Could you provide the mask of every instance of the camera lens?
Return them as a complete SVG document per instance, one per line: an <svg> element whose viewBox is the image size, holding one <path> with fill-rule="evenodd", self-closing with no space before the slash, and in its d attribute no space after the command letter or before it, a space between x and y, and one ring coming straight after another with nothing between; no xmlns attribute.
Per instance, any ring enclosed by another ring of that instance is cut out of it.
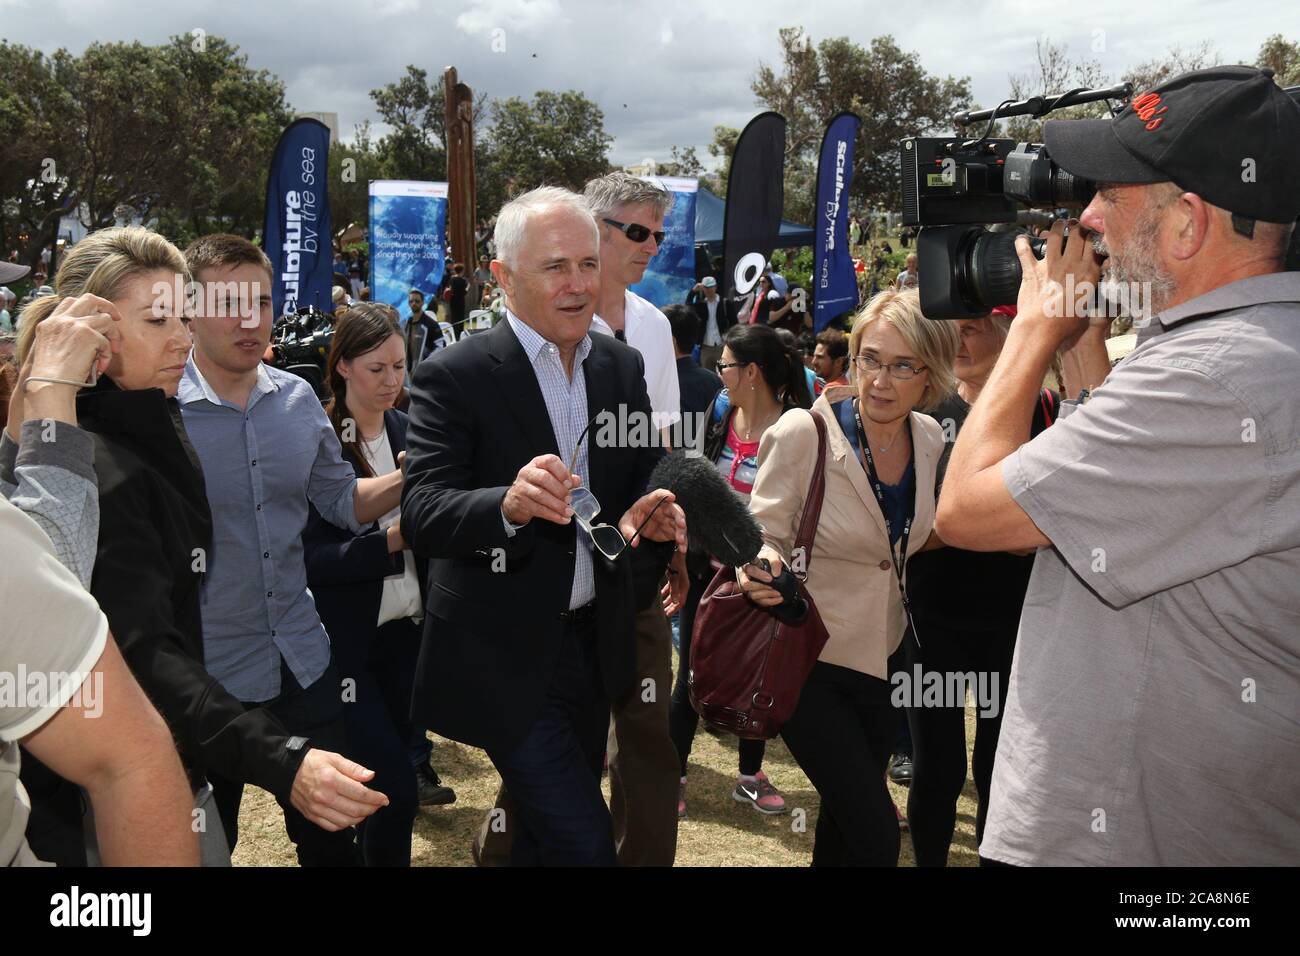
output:
<svg viewBox="0 0 1300 956"><path fill-rule="evenodd" d="M966 271L967 287L974 304L986 312L999 305L1016 303L1023 273L1015 246L1017 236L1026 234L1020 231L1009 232L980 232L975 234L969 248ZM1029 242L1035 256L1041 259L1045 242L1044 238L1030 237Z"/></svg>

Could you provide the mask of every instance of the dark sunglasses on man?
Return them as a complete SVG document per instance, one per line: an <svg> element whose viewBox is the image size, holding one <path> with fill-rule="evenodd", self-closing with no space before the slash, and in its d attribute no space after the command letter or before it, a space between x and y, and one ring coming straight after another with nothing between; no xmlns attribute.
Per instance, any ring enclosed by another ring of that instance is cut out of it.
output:
<svg viewBox="0 0 1300 956"><path fill-rule="evenodd" d="M608 218L603 218L604 222L620 230L634 243L642 243L652 235L657 245L662 245L666 234L662 231L652 231L647 227L635 223L627 224Z"/></svg>

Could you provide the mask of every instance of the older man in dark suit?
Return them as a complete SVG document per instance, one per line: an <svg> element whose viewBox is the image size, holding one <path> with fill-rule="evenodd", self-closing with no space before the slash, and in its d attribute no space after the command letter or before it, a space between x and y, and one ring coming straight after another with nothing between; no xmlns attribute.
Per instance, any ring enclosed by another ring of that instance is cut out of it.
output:
<svg viewBox="0 0 1300 956"><path fill-rule="evenodd" d="M507 319L485 334L436 353L416 371L408 439L408 469L400 530L416 554L430 559L426 622L413 708L415 717L440 734L487 750L516 808L505 824L513 831L512 864L614 865L612 824L599 787L610 700L626 692L634 679L632 579L624 539L637 548L644 538L685 548L685 518L666 490L648 491L649 476L663 449L644 441L638 448L589 426L601 411L651 417L640 354L612 338L588 335L599 284L599 239L595 223L578 195L543 187L506 204L497 218L493 272L506 296Z"/></svg>

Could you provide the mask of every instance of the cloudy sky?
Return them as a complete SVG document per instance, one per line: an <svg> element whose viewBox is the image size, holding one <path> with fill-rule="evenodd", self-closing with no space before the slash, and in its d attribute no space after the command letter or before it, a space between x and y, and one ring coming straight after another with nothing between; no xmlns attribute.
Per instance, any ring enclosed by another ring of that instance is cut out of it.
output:
<svg viewBox="0 0 1300 956"><path fill-rule="evenodd" d="M1211 39L1224 62L1253 62L1262 40L1274 32L1300 42L1300 4L1294 0L1260 0L1228 6L1220 0L1088 0L1055 8L1042 0L929 0L922 15L902 4L847 0L718 2L674 0L636 3L591 0L231 0L0 0L0 37L51 52L61 46L78 53L92 42L139 40L148 44L200 29L238 43L253 66L273 71L286 83L288 100L295 110L338 112L344 139L359 121L376 118L368 90L398 78L411 63L435 75L451 64L477 93L530 96L539 89L579 89L602 106L614 143L611 159L620 164L667 158L670 145L695 145L703 158L715 123L740 127L757 110L748 84L758 64L778 59L777 31L781 26L803 25L815 40L842 35L866 46L875 35L893 34L902 48L917 52L928 71L970 76L977 103L990 107L1007 96L1007 75L1033 66L1036 40L1043 36L1102 63L1115 80L1126 67Z"/></svg>

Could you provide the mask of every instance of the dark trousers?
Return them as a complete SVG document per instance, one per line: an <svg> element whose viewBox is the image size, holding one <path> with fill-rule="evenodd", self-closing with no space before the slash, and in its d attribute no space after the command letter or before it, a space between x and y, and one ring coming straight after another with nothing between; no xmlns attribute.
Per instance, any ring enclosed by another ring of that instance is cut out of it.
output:
<svg viewBox="0 0 1300 956"><path fill-rule="evenodd" d="M408 754L410 764L413 769L418 769L430 761L433 749L432 741L428 736L427 730L412 723L411 735L409 739Z"/></svg>
<svg viewBox="0 0 1300 956"><path fill-rule="evenodd" d="M675 860L677 835L678 754L669 733L670 687L672 680L671 627L656 593L651 603L637 612L634 625L635 641L636 679L631 689L613 703L607 743L611 808L618 860L620 866L671 866Z"/></svg>
<svg viewBox="0 0 1300 956"><path fill-rule="evenodd" d="M344 696L343 713L348 745L344 755L376 773L368 786L388 796L390 805L382 807L357 827L365 866L410 866L412 828L418 811L417 784L411 765L412 722L410 714L414 677L421 639L420 627L407 617L361 634L336 634L334 638L335 661L341 678L356 682Z"/></svg>
<svg viewBox="0 0 1300 956"><path fill-rule="evenodd" d="M514 813L503 822L511 837L511 866L613 866L616 862L612 820L601 791L600 780L610 707L604 693L598 668L594 622L566 626L564 640L544 705L522 742L509 751L487 751L514 805Z"/></svg>
<svg viewBox="0 0 1300 956"><path fill-rule="evenodd" d="M817 790L820 801L812 858L812 866L896 866L900 847L899 826L885 782L885 771L896 733L897 712L890 703L890 683L838 665L817 662L805 684L795 711L780 732L792 755Z"/></svg>
<svg viewBox="0 0 1300 956"><path fill-rule="evenodd" d="M954 830L957 800L965 783L967 771L965 707L912 707L907 710L913 740L913 776L908 798L907 817L918 866L946 866ZM984 672L998 677L998 707L996 716L977 716L971 769L979 800L976 822L977 845L982 838L988 807L989 793L1018 626L1012 623L998 630L958 630L923 621L917 624L924 646L918 651L914 641L907 640L907 672L920 663L924 673Z"/></svg>
<svg viewBox="0 0 1300 956"><path fill-rule="evenodd" d="M678 752L681 777L687 776L687 764L700 717L690 704L688 677L690 666L690 648L696 615L700 601L712 577L711 573L708 577L692 577L686 601L681 610L679 624L679 665L673 689L669 715L670 735ZM739 743L739 773L751 777L761 771L765 750L765 741L741 739Z"/></svg>
<svg viewBox="0 0 1300 956"><path fill-rule="evenodd" d="M246 704L246 709L265 707L278 718L290 734L309 738L311 747L341 753L347 748L340 681L333 662L316 682L304 689L300 686L286 663L281 661L281 693L270 701ZM330 832L309 821L285 798L276 797L283 811L287 834L296 847L300 866L358 866L362 863L354 827ZM233 854L238 839L238 815L245 782L208 774L230 850Z"/></svg>

